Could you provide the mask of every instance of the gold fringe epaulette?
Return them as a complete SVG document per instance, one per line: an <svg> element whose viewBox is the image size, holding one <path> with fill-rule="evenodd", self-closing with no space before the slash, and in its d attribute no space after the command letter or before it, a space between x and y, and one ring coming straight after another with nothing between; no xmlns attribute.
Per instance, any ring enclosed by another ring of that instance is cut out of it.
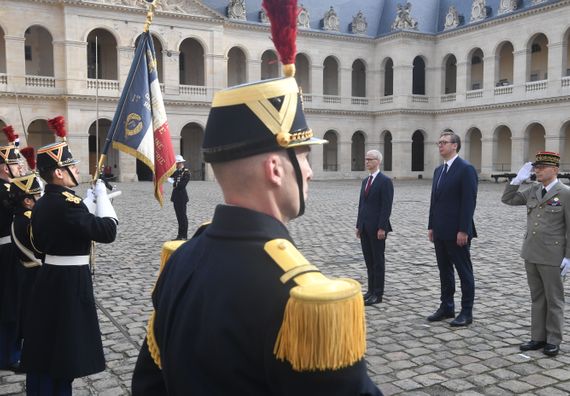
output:
<svg viewBox="0 0 570 396"><path fill-rule="evenodd" d="M160 351L154 332L154 323L157 311L153 310L147 326L147 343L150 355L157 366L161 369ZM177 249L187 241L176 240L174 241L168 241L164 243L161 252L159 275L163 270L166 263ZM212 222L206 222L201 224L192 237L192 239L200 235L208 226ZM156 283L152 290L154 293L154 288L156 287Z"/></svg>
<svg viewBox="0 0 570 396"><path fill-rule="evenodd" d="M363 358L366 347L366 330L363 299L359 282L351 279L330 279L321 274L315 266L311 265L292 243L284 239L276 239L266 243L264 249L285 273L280 279L284 283L292 279L297 285L290 290L290 297L286 306L283 321L274 348L274 354L278 359L288 361L296 371L336 370L352 365Z"/></svg>

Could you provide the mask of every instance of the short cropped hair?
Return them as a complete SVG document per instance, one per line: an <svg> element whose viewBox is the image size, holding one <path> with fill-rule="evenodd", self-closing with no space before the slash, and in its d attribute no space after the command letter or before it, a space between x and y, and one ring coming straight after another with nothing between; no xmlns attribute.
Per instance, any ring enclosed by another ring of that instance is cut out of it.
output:
<svg viewBox="0 0 570 396"><path fill-rule="evenodd" d="M450 138L450 142L452 143L456 143L457 145L457 154L460 150L461 146L461 140L459 136L451 129L450 128L446 128L440 135L440 137L447 136L451 137Z"/></svg>

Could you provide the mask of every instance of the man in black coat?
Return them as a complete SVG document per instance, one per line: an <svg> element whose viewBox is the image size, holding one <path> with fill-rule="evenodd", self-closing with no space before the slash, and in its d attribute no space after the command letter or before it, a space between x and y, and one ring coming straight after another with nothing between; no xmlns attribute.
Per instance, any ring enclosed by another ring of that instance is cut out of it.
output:
<svg viewBox="0 0 570 396"><path fill-rule="evenodd" d="M19 177L21 172L20 155L14 144L0 147L0 370L11 370L17 367L20 358L21 348L20 338L18 334L19 306L20 302L19 296L20 266L16 257L16 253L10 237L10 231L14 213L9 197L10 185L10 180L15 177Z"/></svg>
<svg viewBox="0 0 570 396"><path fill-rule="evenodd" d="M454 298L455 288L454 266L460 278L462 296L460 313L449 325L454 326L466 326L472 323L472 312L474 300L475 286L472 264L470 254L470 241L476 234L473 218L476 204L478 181L477 172L471 164L458 156L461 145L460 137L450 130L445 130L441 134L437 144L444 163L435 169L433 178L428 226L428 239L434 243L441 285L441 300L440 307L426 319L430 321L438 321L455 316Z"/></svg>
<svg viewBox="0 0 570 396"><path fill-rule="evenodd" d="M326 143L313 137L303 115L299 89L293 76L228 89L216 93L206 128L203 147L204 159L210 163L224 196L225 204L217 206L212 223L177 250L166 264L153 292L154 312L134 371L132 389L134 396L167 395L245 395L252 396L285 395L382 395L368 376L364 359L365 327L360 285L354 280L328 280L300 254L294 245L285 224L303 213L312 171L308 161L309 145Z"/></svg>
<svg viewBox="0 0 570 396"><path fill-rule="evenodd" d="M382 154L376 150L370 150L365 154L366 167L369 172L369 176L363 180L360 192L356 230L356 235L360 240L367 269L368 281L368 288L364 298L365 305L372 305L382 302L385 280L385 244L388 234L392 229L390 221L394 191L391 179L381 173L379 169L382 161Z"/></svg>
<svg viewBox="0 0 570 396"><path fill-rule="evenodd" d="M186 240L188 231L187 204L189 200L186 187L190 179L190 171L185 166L185 159L180 155L175 155L176 169L172 175L171 178L173 184L173 188L171 196L171 201L173 204L178 224L178 232L176 240Z"/></svg>
<svg viewBox="0 0 570 396"><path fill-rule="evenodd" d="M115 240L118 221L103 181L99 180L92 191L97 200L93 214L71 188L76 187L79 174L76 161L71 155L67 143L63 141L40 148L37 153L37 165L41 176L46 183L44 194L35 205L32 212L32 243L36 250L44 254L43 263L38 272L31 297L33 301L25 327L22 363L27 374L26 388L29 395L70 395L73 379L103 371L105 367L105 362L93 291L89 260L92 242L109 243Z"/></svg>

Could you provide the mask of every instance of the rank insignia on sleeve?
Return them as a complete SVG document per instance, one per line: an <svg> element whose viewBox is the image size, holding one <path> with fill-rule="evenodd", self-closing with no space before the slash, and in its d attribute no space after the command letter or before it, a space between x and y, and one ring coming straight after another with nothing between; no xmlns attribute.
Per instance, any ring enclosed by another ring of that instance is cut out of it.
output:
<svg viewBox="0 0 570 396"><path fill-rule="evenodd" d="M76 204L80 204L82 201L83 200L79 197L69 192L65 191L66 192L62 192L62 196L63 194L66 198L66 201L75 203Z"/></svg>

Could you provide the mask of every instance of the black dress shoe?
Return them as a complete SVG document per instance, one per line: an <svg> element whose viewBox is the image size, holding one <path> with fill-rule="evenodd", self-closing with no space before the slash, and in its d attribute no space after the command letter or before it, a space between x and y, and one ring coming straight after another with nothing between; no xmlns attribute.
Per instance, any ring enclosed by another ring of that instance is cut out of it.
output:
<svg viewBox="0 0 570 396"><path fill-rule="evenodd" d="M367 306L374 305L382 302L382 296L372 295L371 295L364 301L364 305Z"/></svg>
<svg viewBox="0 0 570 396"><path fill-rule="evenodd" d="M450 326L455 327L459 327L466 326L472 323L472 315L464 312L460 312L460 313L454 320L450 322Z"/></svg>
<svg viewBox="0 0 570 396"><path fill-rule="evenodd" d="M559 352L559 347L558 345L550 344L547 343L544 347L543 351L545 355L550 356L556 356Z"/></svg>
<svg viewBox="0 0 570 396"><path fill-rule="evenodd" d="M371 292L367 292L363 295L363 299L366 300L369 298L371 298L369 297L373 294Z"/></svg>
<svg viewBox="0 0 570 396"><path fill-rule="evenodd" d="M456 317L454 311L446 311L441 308L439 308L436 312L426 318L430 322L440 321L448 318L452 318Z"/></svg>
<svg viewBox="0 0 570 396"><path fill-rule="evenodd" d="M542 341L535 341L531 340L520 345L520 350L522 351L537 350L542 348L546 346L546 342Z"/></svg>

